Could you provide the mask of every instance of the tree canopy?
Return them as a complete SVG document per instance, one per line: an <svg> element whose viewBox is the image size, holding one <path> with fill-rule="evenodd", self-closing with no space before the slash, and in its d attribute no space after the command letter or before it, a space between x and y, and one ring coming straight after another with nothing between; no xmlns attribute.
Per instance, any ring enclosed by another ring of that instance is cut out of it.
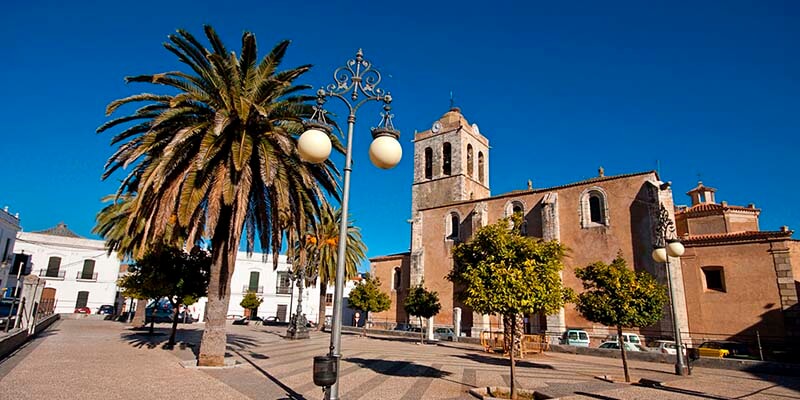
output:
<svg viewBox="0 0 800 400"><path fill-rule="evenodd" d="M428 319L438 314L441 310L441 306L437 292L427 290L422 282L418 285L414 285L410 290L408 295L405 299L403 306L407 314L418 316L420 320L421 339L424 343L424 333L422 333L422 319Z"/></svg>
<svg viewBox="0 0 800 400"><path fill-rule="evenodd" d="M380 281L377 277L373 277L369 274L365 274L364 278L350 291L348 298L348 308L360 310L368 313L373 312L380 312L388 310L392 304L389 295L380 290ZM366 332L366 323L364 327L364 332Z"/></svg>
<svg viewBox="0 0 800 400"><path fill-rule="evenodd" d="M516 398L514 350L516 343L516 320L519 314L539 313L547 315L555 313L575 296L571 290L563 286L560 274L563 268L564 247L556 241L545 242L525 236L521 233L522 215L516 214L512 217L502 219L495 223L478 229L470 241L457 245L453 250L454 267L448 277L451 281L463 285L464 291L458 293L465 305L482 314L500 314L511 321L511 347L509 354L511 369L511 398Z"/></svg>
<svg viewBox="0 0 800 400"><path fill-rule="evenodd" d="M263 298L259 298L256 293L252 291L248 291L243 297L240 303L240 306L247 310L251 310L256 309L263 303Z"/></svg>
<svg viewBox="0 0 800 400"><path fill-rule="evenodd" d="M643 327L655 324L662 318L663 308L667 300L666 287L660 284L647 272L635 272L627 267L627 263L620 252L610 265L600 261L583 268L575 269L576 276L583 281L584 290L578 297L576 306L578 310L587 320L616 328L622 357L625 380L630 381L624 340L622 334L622 328Z"/></svg>

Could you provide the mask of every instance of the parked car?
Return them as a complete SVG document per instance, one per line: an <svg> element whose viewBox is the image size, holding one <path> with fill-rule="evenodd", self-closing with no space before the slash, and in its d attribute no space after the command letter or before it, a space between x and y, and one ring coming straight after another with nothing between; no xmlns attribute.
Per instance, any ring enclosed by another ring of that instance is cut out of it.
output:
<svg viewBox="0 0 800 400"><path fill-rule="evenodd" d="M579 347L589 347L590 340L587 332L583 330L573 329L568 329L563 335L561 340L561 344L569 345Z"/></svg>
<svg viewBox="0 0 800 400"><path fill-rule="evenodd" d="M647 348L639 344L625 342L625 347L626 351L640 352L648 352ZM598 348L605 349L615 349L620 350L619 341L604 341Z"/></svg>
<svg viewBox="0 0 800 400"><path fill-rule="evenodd" d="M410 324L406 323L398 323L394 328L394 330L399 331L408 331L411 326Z"/></svg>
<svg viewBox="0 0 800 400"><path fill-rule="evenodd" d="M674 341L664 340L657 340L651 351L662 353L662 354L675 355L677 354L677 346ZM687 352L686 348L683 348L683 353L685 356Z"/></svg>
<svg viewBox="0 0 800 400"><path fill-rule="evenodd" d="M747 345L743 343L732 341L708 341L699 346L698 350L701 357L714 357L721 358L725 357L736 358L751 358L749 352Z"/></svg>
<svg viewBox="0 0 800 400"><path fill-rule="evenodd" d="M447 340L452 341L455 335L455 334L452 328L446 327L440 327L434 329L434 338L438 340Z"/></svg>
<svg viewBox="0 0 800 400"><path fill-rule="evenodd" d="M83 314L90 314L92 313L90 308L88 307L78 307L80 308L75 308L74 313Z"/></svg>
<svg viewBox="0 0 800 400"><path fill-rule="evenodd" d="M623 331L622 335L623 339L624 342L638 344L642 344L642 342L640 338L637 334L633 333L624 333ZM618 337L616 334L612 334L607 336L606 341L618 341Z"/></svg>
<svg viewBox="0 0 800 400"><path fill-rule="evenodd" d="M106 315L113 315L114 313L114 306L112 305L101 305L98 309L98 310L97 314Z"/></svg>

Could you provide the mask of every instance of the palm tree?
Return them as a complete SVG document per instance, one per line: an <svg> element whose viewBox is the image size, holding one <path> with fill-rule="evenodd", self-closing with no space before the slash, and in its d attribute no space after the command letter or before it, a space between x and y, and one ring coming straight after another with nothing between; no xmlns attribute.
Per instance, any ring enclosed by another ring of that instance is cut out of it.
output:
<svg viewBox="0 0 800 400"><path fill-rule="evenodd" d="M306 253L317 256L315 272L318 276L318 283L320 287L318 330L322 330L325 315L327 286L335 282L336 268L338 256L338 246L340 227L342 215L341 210L332 211L328 209L323 212L320 220L315 229L309 233L311 240L306 240ZM345 279L354 279L358 274L357 268L366 258L366 246L363 242L359 228L349 224L347 232L347 241L345 251L346 258L345 263Z"/></svg>
<svg viewBox="0 0 800 400"><path fill-rule="evenodd" d="M289 41L281 42L259 61L257 57L255 36L249 32L243 33L241 55L229 52L213 29L206 25L205 31L211 50L183 29L170 36L164 47L191 69L190 73L178 71L129 77L126 82L145 82L166 87L171 94L142 93L111 102L106 111L109 116L124 105L145 103L131 114L114 119L97 128L99 133L117 127L122 130L111 140L118 148L105 164L104 180L121 168L131 168L116 194L123 195L135 185L135 192L125 230L129 233L141 230L140 243L157 243L169 235L169 224L174 221L186 235L186 242L192 244L210 238L212 262L205 328L200 348L198 365L223 366L226 341L225 320L230 298L230 282L243 233L248 253L254 251L256 239L261 249L278 255L285 239L292 242L313 223L327 203L326 194L338 200L337 171L331 162L312 164L301 161L296 148L297 138L302 130L302 121L311 115L310 97L299 93L309 87L293 83L310 69L309 65L281 71L277 70L288 47ZM331 137L337 152L343 150L339 141ZM273 257L275 268L279 257Z"/></svg>

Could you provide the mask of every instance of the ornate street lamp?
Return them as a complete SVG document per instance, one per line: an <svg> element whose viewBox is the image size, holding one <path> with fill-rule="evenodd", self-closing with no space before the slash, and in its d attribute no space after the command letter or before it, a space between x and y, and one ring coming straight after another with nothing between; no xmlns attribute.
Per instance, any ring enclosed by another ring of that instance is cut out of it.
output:
<svg viewBox="0 0 800 400"><path fill-rule="evenodd" d="M402 156L402 149L398 141L399 132L393 127L391 109L392 96L377 86L381 83L381 73L373 68L371 63L363 58L363 52L359 48L355 58L347 61L345 65L336 69L333 75L334 81L325 88L317 90L317 105L310 121L306 122L306 130L298 140L298 151L301 157L308 162L319 163L326 161L331 151L331 143L329 137L332 131L331 125L327 122L323 106L329 97L338 98L346 105L349 112L341 209L342 215L339 236L331 336L330 351L327 357L314 357L315 382L325 387L325 398L331 400L339 399L338 390L339 361L341 356L342 305L348 221L348 209L351 166L352 135L358 109L367 102L374 101L383 102L383 109L381 122L371 130L373 141L369 150L370 159L378 168L389 169L398 164ZM317 379L318 375L326 379Z"/></svg>
<svg viewBox="0 0 800 400"><path fill-rule="evenodd" d="M673 289L669 257L679 258L684 254L685 248L675 237L675 226L667 210L662 203L659 208L655 218L655 248L652 253L653 260L659 263L665 263L666 269L671 307L671 314L676 346L676 359L675 370L676 374L682 376L687 374L687 370L684 358L682 342L677 317L677 308L675 298L675 294Z"/></svg>
<svg viewBox="0 0 800 400"><path fill-rule="evenodd" d="M317 266L319 261L318 256L318 251L313 251L306 259L303 264L298 260L299 267L294 272L294 277L298 291L298 297L296 311L290 319L289 327L287 330L287 338L292 339L306 339L310 338L307 327L307 319L305 315L302 311L302 305L304 288L308 280L312 282L318 277ZM311 276L307 276L307 270L312 271ZM311 237L315 242L317 238Z"/></svg>

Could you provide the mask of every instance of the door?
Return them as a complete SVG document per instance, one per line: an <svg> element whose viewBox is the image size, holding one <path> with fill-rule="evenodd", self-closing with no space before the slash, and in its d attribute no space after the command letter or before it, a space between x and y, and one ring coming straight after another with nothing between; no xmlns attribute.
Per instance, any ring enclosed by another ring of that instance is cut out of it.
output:
<svg viewBox="0 0 800 400"><path fill-rule="evenodd" d="M79 291L78 294L75 307L76 309L79 308L85 307L87 306L89 293L88 291Z"/></svg>
<svg viewBox="0 0 800 400"><path fill-rule="evenodd" d="M277 317L278 321L282 322L286 322L287 320L287 310L288 306L284 304L280 304L282 305L278 305L277 312Z"/></svg>
<svg viewBox="0 0 800 400"><path fill-rule="evenodd" d="M48 315L53 313L55 304L56 292L56 288L44 288L42 294L40 302L40 310L44 315Z"/></svg>

